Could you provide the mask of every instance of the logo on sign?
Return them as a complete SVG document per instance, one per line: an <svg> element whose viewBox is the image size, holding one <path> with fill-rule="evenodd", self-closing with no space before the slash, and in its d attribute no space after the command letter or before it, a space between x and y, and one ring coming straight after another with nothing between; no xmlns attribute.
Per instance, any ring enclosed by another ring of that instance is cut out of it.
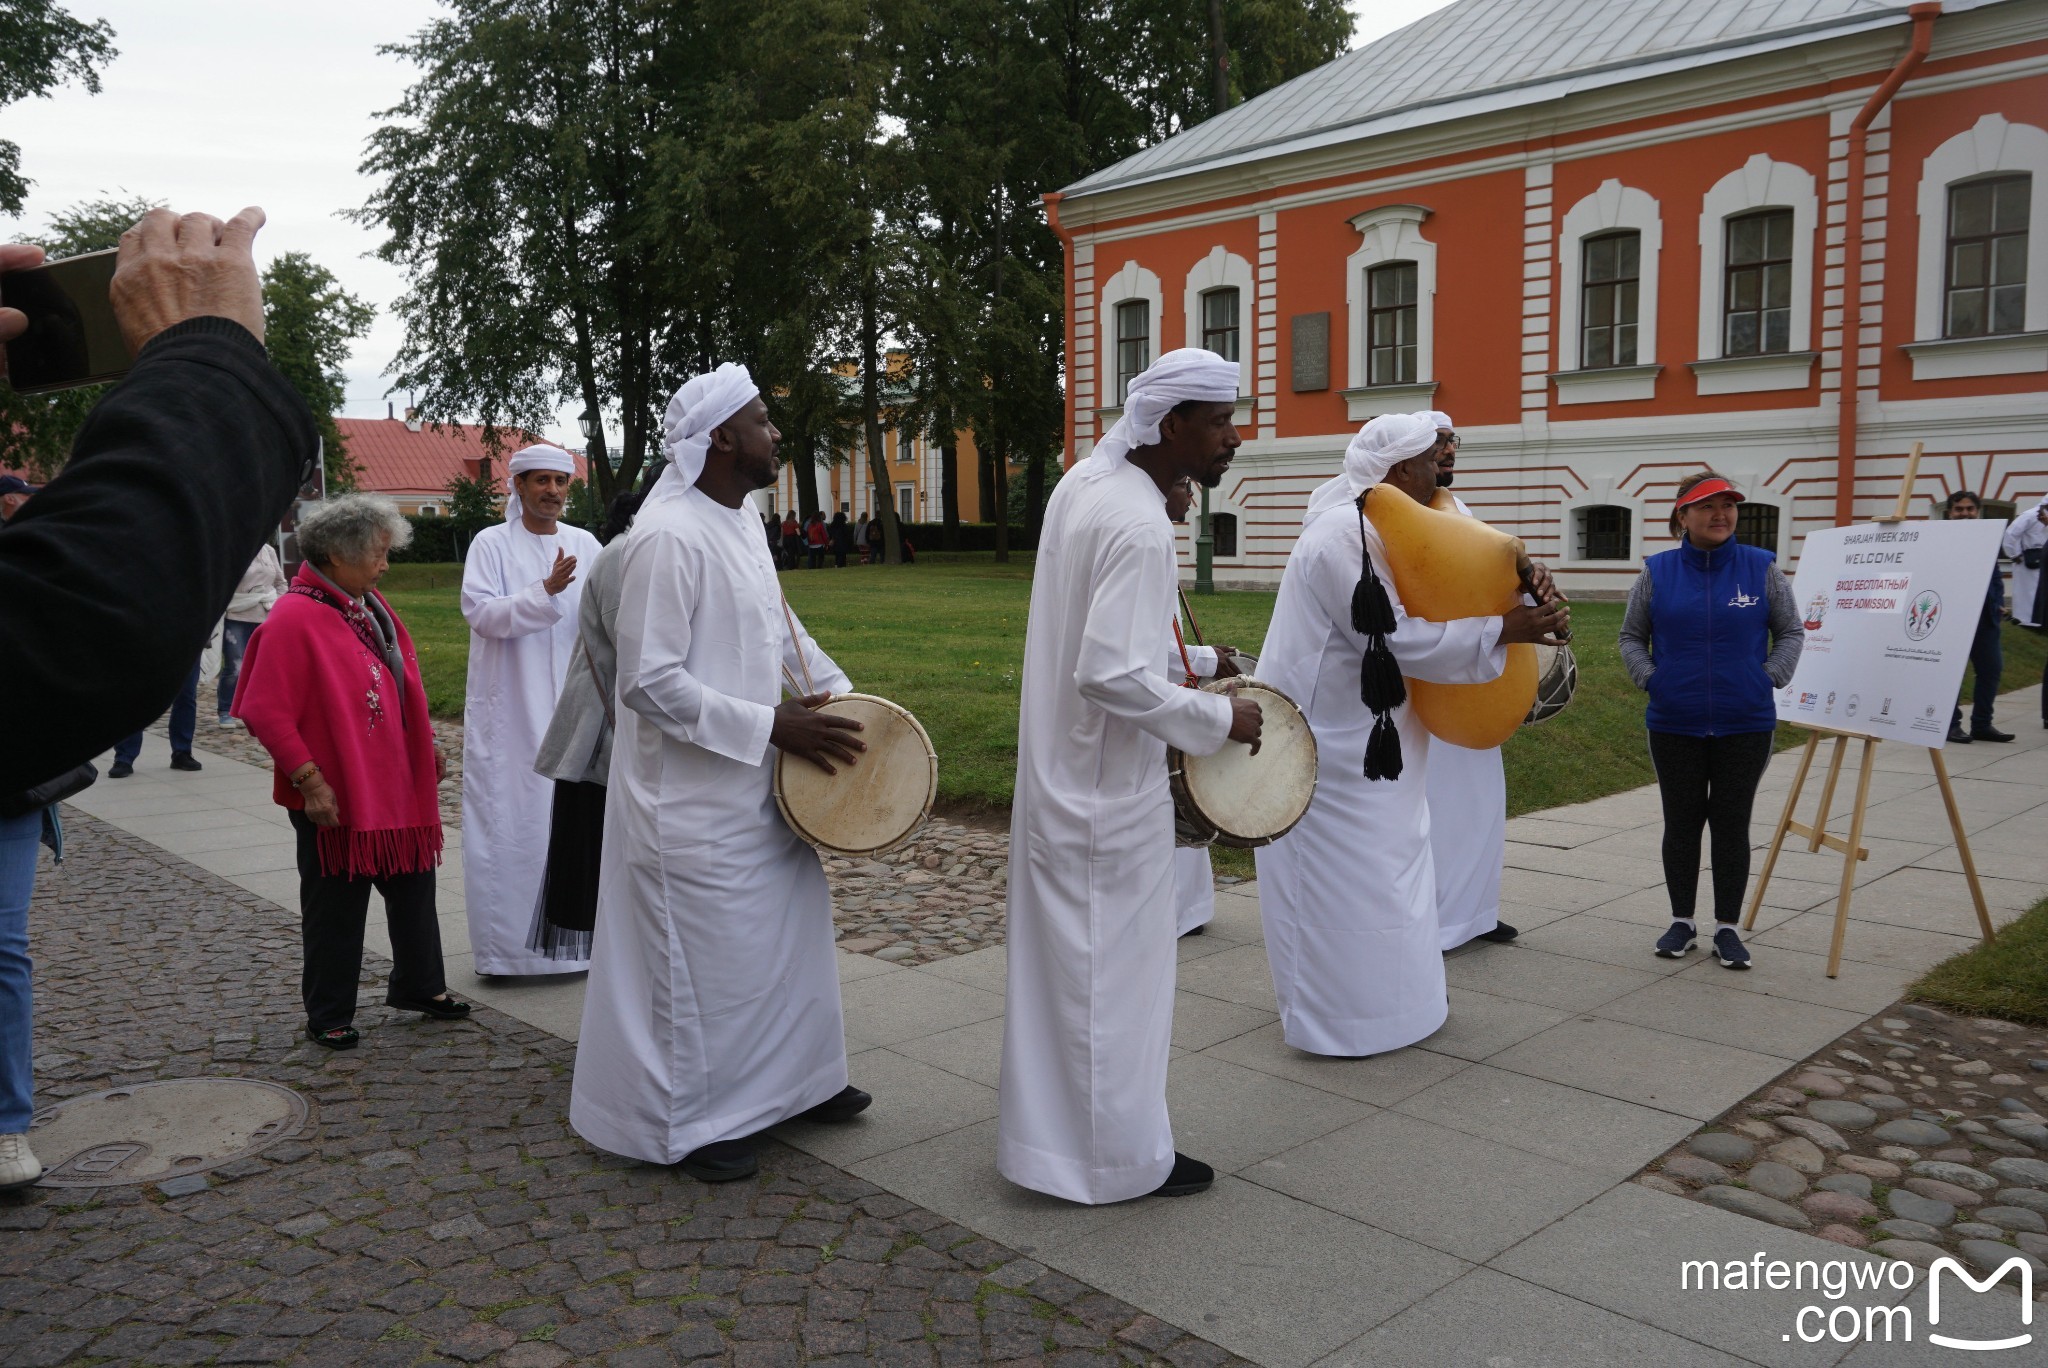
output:
<svg viewBox="0 0 2048 1368"><path fill-rule="evenodd" d="M1845 710L1847 717L1852 719L1857 716L1860 708L1860 695L1853 694L1848 697Z"/></svg>
<svg viewBox="0 0 2048 1368"><path fill-rule="evenodd" d="M1826 593L1816 593L1807 606L1803 624L1804 628L1809 631L1817 630L1821 626L1827 612L1828 600Z"/></svg>
<svg viewBox="0 0 2048 1368"><path fill-rule="evenodd" d="M1923 640L1935 630L1941 615L1942 603L1940 596L1932 591L1922 591L1911 599L1906 610L1905 627L1907 636L1914 641Z"/></svg>
<svg viewBox="0 0 2048 1368"><path fill-rule="evenodd" d="M1887 696L1883 700L1878 718L1890 718L1890 706L1892 701L1891 697Z"/></svg>
<svg viewBox="0 0 2048 1368"><path fill-rule="evenodd" d="M1831 716L1834 710L1837 698L1836 692L1831 690L1826 697L1823 710L1827 714Z"/></svg>
<svg viewBox="0 0 2048 1368"><path fill-rule="evenodd" d="M1810 691L1801 691L1797 706L1802 711L1813 711L1818 700L1818 694Z"/></svg>

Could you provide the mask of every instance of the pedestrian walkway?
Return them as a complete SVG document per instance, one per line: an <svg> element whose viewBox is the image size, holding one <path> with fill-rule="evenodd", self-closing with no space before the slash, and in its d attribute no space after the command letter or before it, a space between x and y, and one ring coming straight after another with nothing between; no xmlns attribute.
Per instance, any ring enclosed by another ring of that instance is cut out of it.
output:
<svg viewBox="0 0 2048 1368"><path fill-rule="evenodd" d="M1178 1147L1217 1166L1220 1182L1204 1197L1081 1209L1007 1185L992 1162L1005 951L999 946L913 968L841 954L852 1075L878 1099L860 1126L781 1128L787 1142L1052 1269L1263 1364L1795 1364L1942 1362L1933 1347L1801 1343L1793 1316L1816 1292L1681 1292L1681 1260L1866 1260L1855 1252L1627 1182L1638 1169L1698 1127L1888 1004L1925 968L1974 943L1974 918L1925 752L1901 744L1881 748L1842 972L1830 981L1823 970L1839 857L1798 851L1783 856L1752 939L1757 967L1734 974L1708 960L1658 961L1649 948L1666 919L1655 790L1640 790L1511 822L1503 916L1524 931L1515 944L1474 946L1451 957L1451 1022L1419 1047L1359 1062L1313 1058L1281 1043L1253 885L1222 892L1209 934L1182 942L1170 1094ZM267 812L268 774L223 762L202 776L169 775L159 748L133 780L90 789L78 805L260 894L291 905L290 837ZM2020 740L1946 753L1996 924L2048 895L2048 746L2035 689L2004 696L2000 719ZM574 1038L580 982L475 984L451 954L451 985L559 1037ZM1759 796L1757 831L1767 837L1798 756L1775 759ZM2012 1300L1984 1297L1945 1306L1943 1329L2012 1314ZM444 935L461 951L459 883L444 872Z"/></svg>

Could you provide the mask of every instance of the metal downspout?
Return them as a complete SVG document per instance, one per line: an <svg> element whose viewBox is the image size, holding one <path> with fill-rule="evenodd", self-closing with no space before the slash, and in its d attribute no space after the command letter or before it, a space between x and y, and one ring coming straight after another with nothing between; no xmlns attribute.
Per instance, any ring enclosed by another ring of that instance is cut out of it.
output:
<svg viewBox="0 0 2048 1368"><path fill-rule="evenodd" d="M1875 118L1930 52L1934 19L1943 11L1940 3L1914 3L1907 12L1913 24L1909 48L1852 122L1848 132L1844 246L1842 364L1840 376L1835 524L1848 526L1854 519L1854 503L1864 308L1862 271L1863 215L1867 132Z"/></svg>
<svg viewBox="0 0 2048 1368"><path fill-rule="evenodd" d="M1077 326L1073 309L1075 272L1073 235L1061 224L1059 209L1063 196L1060 192L1048 192L1041 195L1049 226L1062 246L1064 258L1064 295L1062 304L1066 341L1065 407L1067 415L1066 466L1074 464L1072 435L1077 428L1075 339Z"/></svg>

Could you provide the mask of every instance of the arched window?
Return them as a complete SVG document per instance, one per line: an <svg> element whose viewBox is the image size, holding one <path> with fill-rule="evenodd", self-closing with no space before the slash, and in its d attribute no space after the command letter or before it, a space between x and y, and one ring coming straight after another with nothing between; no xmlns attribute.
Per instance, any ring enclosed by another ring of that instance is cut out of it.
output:
<svg viewBox="0 0 2048 1368"><path fill-rule="evenodd" d="M1904 345L1917 380L2048 371L2048 234L2032 232L2033 223L2048 220L2048 130L1991 113L1940 144L1923 162L1917 196L1918 238L1915 293L1915 340Z"/></svg>
<svg viewBox="0 0 2048 1368"><path fill-rule="evenodd" d="M1212 541L1212 555L1219 557L1234 557L1238 556L1238 523L1235 514L1214 511L1209 518Z"/></svg>
<svg viewBox="0 0 2048 1368"><path fill-rule="evenodd" d="M1204 292L1200 297L1200 347L1228 360L1240 360L1240 290L1236 287L1223 287Z"/></svg>
<svg viewBox="0 0 2048 1368"><path fill-rule="evenodd" d="M1583 370L1637 364L1641 234L1635 230L1591 236L1583 242L1580 363Z"/></svg>
<svg viewBox="0 0 2048 1368"><path fill-rule="evenodd" d="M1722 297L1722 356L1733 357L1784 353L1790 351L1791 309L1793 289L1793 212L1789 209L1771 208L1727 218Z"/></svg>
<svg viewBox="0 0 2048 1368"><path fill-rule="evenodd" d="M1613 560L1626 561L1631 559L1633 525L1631 508L1617 505L1597 505L1578 510L1576 514L1576 558L1580 560Z"/></svg>
<svg viewBox="0 0 2048 1368"><path fill-rule="evenodd" d="M1374 386L1415 383L1417 376L1418 317L1418 270L1415 262L1391 262L1368 268L1366 282L1368 305L1368 385Z"/></svg>
<svg viewBox="0 0 2048 1368"><path fill-rule="evenodd" d="M1661 208L1654 196L1610 178L1571 206L1561 220L1558 248L1557 370L1551 376L1560 405L1654 399L1657 375L1658 264L1661 245Z"/></svg>
<svg viewBox="0 0 2048 1368"><path fill-rule="evenodd" d="M1118 404L1125 402L1131 382L1150 365L1151 357L1150 303L1143 300L1131 300L1116 305L1116 399Z"/></svg>

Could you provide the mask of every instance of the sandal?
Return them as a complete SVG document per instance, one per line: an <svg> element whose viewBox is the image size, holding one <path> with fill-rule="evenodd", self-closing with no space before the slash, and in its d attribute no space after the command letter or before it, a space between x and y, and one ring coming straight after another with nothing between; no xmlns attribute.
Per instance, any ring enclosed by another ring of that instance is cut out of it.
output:
<svg viewBox="0 0 2048 1368"><path fill-rule="evenodd" d="M359 1032L351 1025L318 1031L309 1026L306 1031L308 1039L326 1048L337 1051L356 1049L360 1040Z"/></svg>
<svg viewBox="0 0 2048 1368"><path fill-rule="evenodd" d="M459 1020L467 1018L471 1012L471 1006L454 998L445 991L440 997L425 999L387 999L386 1005L398 1010L419 1012L436 1020Z"/></svg>

